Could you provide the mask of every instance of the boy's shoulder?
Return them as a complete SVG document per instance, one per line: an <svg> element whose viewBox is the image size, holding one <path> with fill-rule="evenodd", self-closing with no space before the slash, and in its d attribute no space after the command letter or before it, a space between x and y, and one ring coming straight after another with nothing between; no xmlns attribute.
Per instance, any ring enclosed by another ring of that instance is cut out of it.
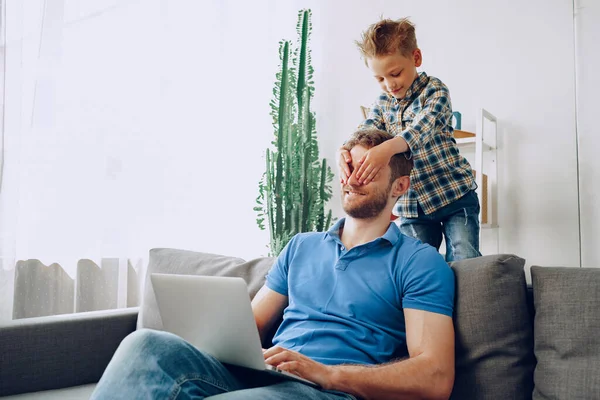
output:
<svg viewBox="0 0 600 400"><path fill-rule="evenodd" d="M427 75L424 71L418 74L418 75L410 89L415 89L410 93L410 97L418 98L423 97L427 98L432 96L436 96L443 95L448 93L448 87L438 78L434 76Z"/></svg>
<svg viewBox="0 0 600 400"><path fill-rule="evenodd" d="M427 85L427 87L443 89L448 90L447 86L438 78L433 76L429 76L429 81Z"/></svg>
<svg viewBox="0 0 600 400"><path fill-rule="evenodd" d="M427 84L423 93L426 97L444 95L449 95L449 90L446 84L445 84L438 78L433 76L429 76L429 80Z"/></svg>

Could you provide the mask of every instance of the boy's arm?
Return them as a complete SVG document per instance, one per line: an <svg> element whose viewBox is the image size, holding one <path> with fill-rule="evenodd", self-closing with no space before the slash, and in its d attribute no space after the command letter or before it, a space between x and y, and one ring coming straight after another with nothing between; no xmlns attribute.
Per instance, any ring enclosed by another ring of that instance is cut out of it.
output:
<svg viewBox="0 0 600 400"><path fill-rule="evenodd" d="M384 142L368 150L358 163L359 166L354 175L360 184L368 184L376 177L380 170L388 165L391 157L397 154L406 152L410 149L407 142L402 136L398 135L395 138ZM381 99L373 105L369 112L367 119L359 125L358 130L362 129L375 128L389 132L391 134L399 130L392 126L387 130L383 113L384 106L379 102L385 99ZM338 153L338 163L340 170L341 182L346 185L351 173L349 165L352 161L349 153L342 147Z"/></svg>
<svg viewBox="0 0 600 400"><path fill-rule="evenodd" d="M396 154L406 152L410 150L409 146L406 140L401 136L397 136L392 139L384 142L379 145L386 149L386 151L390 158Z"/></svg>
<svg viewBox="0 0 600 400"><path fill-rule="evenodd" d="M449 127L452 114L451 103L448 88L443 84L439 84L433 87L424 89L428 91L424 106L421 109L415 116L411 124L397 134L406 141L411 152L414 153L420 149L422 145L432 139L434 135L439 133L439 128L436 132L436 123L440 120L440 125Z"/></svg>
<svg viewBox="0 0 600 400"><path fill-rule="evenodd" d="M424 106L421 109L415 116L411 124L402 130L400 121L397 122L397 126L386 127L382 106L379 101L374 104L370 110L367 119L360 124L358 129L369 128L375 128L383 130L395 135L397 139L386 142L386 151L391 158L394 154L403 153L410 150L413 153L419 150L421 146L429 140L437 133L434 129L438 120L443 119L441 125L449 127L452 114L451 102L448 89L443 83L439 82L431 87L424 89L428 91Z"/></svg>
<svg viewBox="0 0 600 400"><path fill-rule="evenodd" d="M386 167L389 163L391 157L398 153L405 153L408 149L408 144L401 136L397 136L394 138L384 142L368 150L358 162L359 167L356 171L356 178L360 184L367 184L375 178L381 169Z"/></svg>
<svg viewBox="0 0 600 400"><path fill-rule="evenodd" d="M401 116L397 115L398 121L386 127L384 115L385 106L381 103L385 99L381 99L373 105L366 120L360 125L359 129L372 127L383 130L395 135L394 139L385 142L369 150L360 161L360 166L356 172L356 177L361 184L368 184L376 177L378 172L389 163L390 158L396 154L404 153L409 151L416 152L437 133L435 129L438 119L446 119L439 125L448 126L452 114L451 105L448 89L443 83L436 81L433 86L425 89L428 91L424 105L407 128L402 130ZM340 161L342 182L346 183L350 174L347 167Z"/></svg>

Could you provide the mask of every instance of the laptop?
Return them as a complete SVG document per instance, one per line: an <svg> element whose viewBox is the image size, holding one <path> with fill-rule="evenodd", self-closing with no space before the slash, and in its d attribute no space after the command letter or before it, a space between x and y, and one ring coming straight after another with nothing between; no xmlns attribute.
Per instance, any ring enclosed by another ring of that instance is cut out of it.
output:
<svg viewBox="0 0 600 400"><path fill-rule="evenodd" d="M265 363L258 331L252 310L246 283L242 278L151 273L151 280L165 331L178 335L198 349L211 355L223 363L264 371L269 374L276 375L285 379L298 381L318 388L318 384Z"/></svg>

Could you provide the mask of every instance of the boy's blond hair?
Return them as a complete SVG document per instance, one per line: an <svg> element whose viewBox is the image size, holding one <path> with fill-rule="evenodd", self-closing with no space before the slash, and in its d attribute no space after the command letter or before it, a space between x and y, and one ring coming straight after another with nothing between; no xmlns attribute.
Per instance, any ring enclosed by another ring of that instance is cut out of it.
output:
<svg viewBox="0 0 600 400"><path fill-rule="evenodd" d="M362 33L361 41L355 41L358 47L364 60L383 55L393 54L399 51L403 56L408 57L418 48L417 43L414 24L407 18L402 18L397 20L383 19L371 25L367 30Z"/></svg>

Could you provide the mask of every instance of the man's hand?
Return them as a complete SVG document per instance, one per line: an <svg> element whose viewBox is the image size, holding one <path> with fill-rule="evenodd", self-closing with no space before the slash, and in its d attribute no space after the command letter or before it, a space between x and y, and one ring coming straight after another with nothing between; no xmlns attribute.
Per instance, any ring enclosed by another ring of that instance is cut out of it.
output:
<svg viewBox="0 0 600 400"><path fill-rule="evenodd" d="M349 151L343 148L340 148L337 153L338 162L338 166L340 171L340 180L342 184L347 184L348 179L351 174L350 166L352 161L351 156Z"/></svg>
<svg viewBox="0 0 600 400"><path fill-rule="evenodd" d="M387 167L391 158L396 153L391 153L389 149L385 142L368 150L358 162L359 167L356 173L356 178L360 184L367 184L375 178L381 169Z"/></svg>
<svg viewBox="0 0 600 400"><path fill-rule="evenodd" d="M324 389L330 389L332 386L333 367L319 363L297 352L275 346L263 351L266 363L284 371L289 372L316 383Z"/></svg>

